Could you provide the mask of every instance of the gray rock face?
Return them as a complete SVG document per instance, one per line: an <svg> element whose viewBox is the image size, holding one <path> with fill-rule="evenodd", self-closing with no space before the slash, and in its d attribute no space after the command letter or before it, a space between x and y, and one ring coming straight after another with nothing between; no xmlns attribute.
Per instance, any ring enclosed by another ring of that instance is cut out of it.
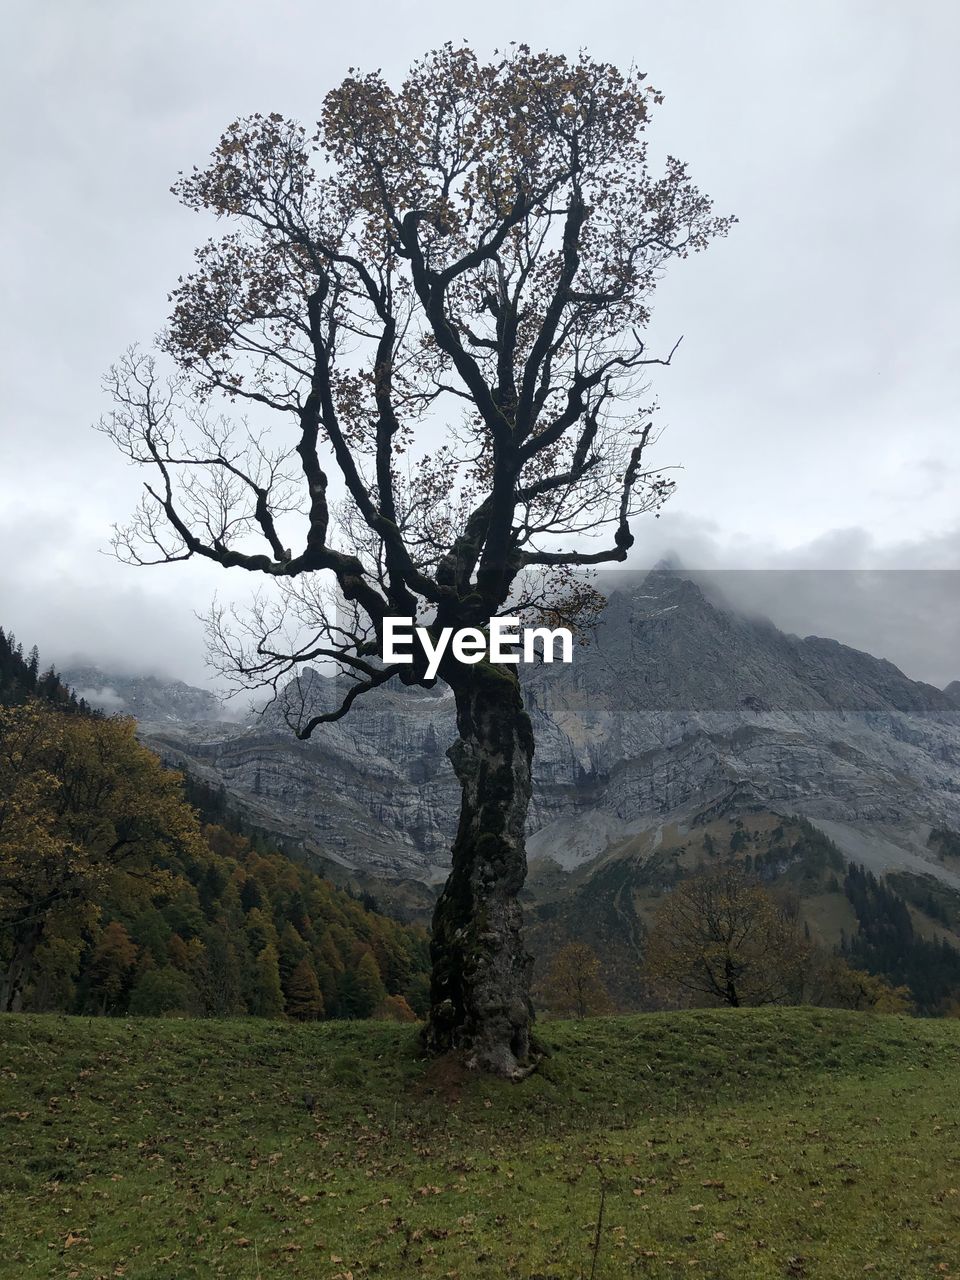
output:
<svg viewBox="0 0 960 1280"><path fill-rule="evenodd" d="M390 685L358 703L344 720L321 726L307 742L298 741L275 707L245 726L141 723L141 737L165 758L228 790L259 823L304 843L306 847L343 864L383 874L434 880L444 878L459 806L459 788L445 752L455 736L452 695L431 696ZM338 703L334 680L312 672L304 678L313 684L311 707Z"/></svg>
<svg viewBox="0 0 960 1280"><path fill-rule="evenodd" d="M92 706L111 714L129 715L142 722L197 723L215 722L223 718L223 709L219 699L209 691L193 687L181 681L167 681L151 676L122 676L107 673L94 666L77 666L61 672L61 678Z"/></svg>
<svg viewBox="0 0 960 1280"><path fill-rule="evenodd" d="M537 735L529 850L569 868L599 855L610 843L674 817L690 822L743 804L879 832L897 847L918 853L931 823L960 827L960 700L955 693L911 680L890 663L824 638L787 636L768 623L746 618L712 601L681 572L655 571L636 589L612 593L592 643L576 648L573 664L522 668L525 697ZM298 743L274 709L243 727L171 717L172 700L165 700L165 719L141 715L143 736L162 754L225 786L257 820L342 863L382 875L437 879L445 874L460 796L445 750L455 736L451 695L388 686L357 702L344 720L318 728L310 742ZM335 682L315 673L308 677L312 699L333 704Z"/></svg>

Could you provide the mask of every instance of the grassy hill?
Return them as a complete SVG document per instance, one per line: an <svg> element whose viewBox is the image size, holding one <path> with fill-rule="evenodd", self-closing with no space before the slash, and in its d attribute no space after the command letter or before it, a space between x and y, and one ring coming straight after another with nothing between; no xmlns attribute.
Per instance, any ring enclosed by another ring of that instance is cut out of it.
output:
<svg viewBox="0 0 960 1280"><path fill-rule="evenodd" d="M823 1010L690 1011L542 1025L555 1053L521 1086L464 1078L454 1063L421 1061L411 1028L381 1023L280 1024L261 1021L120 1020L8 1015L0 1020L0 1275L13 1278L126 1276L131 1280L192 1277L442 1278L715 1277L960 1277L960 1022L914 1020Z"/></svg>

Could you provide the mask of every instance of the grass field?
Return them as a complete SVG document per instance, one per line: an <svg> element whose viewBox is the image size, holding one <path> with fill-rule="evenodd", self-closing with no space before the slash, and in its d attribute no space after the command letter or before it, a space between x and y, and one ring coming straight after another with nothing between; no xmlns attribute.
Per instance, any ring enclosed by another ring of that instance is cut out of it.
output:
<svg viewBox="0 0 960 1280"><path fill-rule="evenodd" d="M367 1277L554 1280L666 1277L960 1277L960 1021L923 1021L820 1010L730 1010L622 1017L541 1026L554 1051L540 1072L519 1086L463 1078L453 1064L422 1062L411 1029L380 1023L287 1025L258 1022L153 1021L4 1016L0 1028L0 1276L22 1278L290 1277L351 1280Z"/></svg>

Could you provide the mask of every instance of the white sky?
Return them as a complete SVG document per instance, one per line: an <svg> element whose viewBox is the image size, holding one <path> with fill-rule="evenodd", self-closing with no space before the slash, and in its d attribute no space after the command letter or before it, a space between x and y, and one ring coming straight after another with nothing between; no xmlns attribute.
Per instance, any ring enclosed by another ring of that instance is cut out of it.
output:
<svg viewBox="0 0 960 1280"><path fill-rule="evenodd" d="M133 571L102 555L112 520L123 520L136 502L138 478L89 426L106 408L99 377L132 340L148 343L166 319L166 294L189 262L203 228L167 191L178 170L203 161L225 125L239 114L276 110L312 123L324 93L352 64L398 77L416 56L448 39L467 39L483 54L511 40L638 65L667 96L651 132L652 146L688 160L695 180L740 221L728 240L676 267L660 289L653 334L666 346L685 335L673 367L655 378L664 432L657 458L682 464L679 489L662 520L639 525L637 560L647 564L672 547L690 564L730 567L959 568L960 233L960 6L953 0L733 0L494 2L466 9L435 2L335 5L297 0L137 0L6 0L0 67L3 178L0 206L6 304L0 318L0 622L60 664L76 653L106 663L202 678L202 636L193 615L217 588L228 595L250 584L205 565ZM870 648L925 674L919 636L912 651L881 628Z"/></svg>

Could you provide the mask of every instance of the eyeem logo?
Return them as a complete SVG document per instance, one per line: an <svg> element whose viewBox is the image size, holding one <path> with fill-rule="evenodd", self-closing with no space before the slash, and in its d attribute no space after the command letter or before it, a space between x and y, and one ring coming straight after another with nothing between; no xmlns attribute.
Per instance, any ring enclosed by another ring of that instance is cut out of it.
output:
<svg viewBox="0 0 960 1280"><path fill-rule="evenodd" d="M457 662L470 665L478 663L488 657L492 663L533 663L536 659L538 641L542 643L544 662L554 662L555 646L559 640L561 663L572 663L573 647L572 632L567 628L520 628L520 620L514 617L492 618L489 625L489 634L475 626L458 629L443 627L435 639L426 627L414 626L413 618L387 617L383 621L383 661L388 664L410 664L415 660L412 647L415 636L427 657L426 677L431 679L435 677L448 646Z"/></svg>

